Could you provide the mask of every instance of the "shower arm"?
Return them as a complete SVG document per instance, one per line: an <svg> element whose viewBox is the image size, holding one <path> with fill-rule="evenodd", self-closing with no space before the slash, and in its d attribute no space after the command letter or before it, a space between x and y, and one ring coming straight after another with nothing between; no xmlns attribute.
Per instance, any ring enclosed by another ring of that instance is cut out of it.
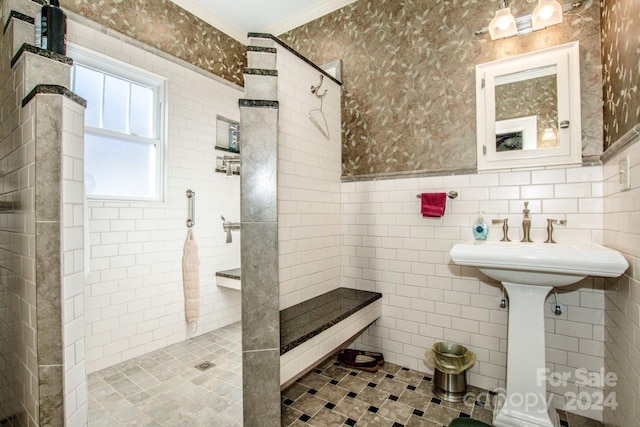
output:
<svg viewBox="0 0 640 427"><path fill-rule="evenodd" d="M224 218L224 216L220 216L223 222L223 230L227 233L226 238L226 243L232 243L232 236L231 232L240 230L241 224L240 222L235 222L229 221Z"/></svg>
<svg viewBox="0 0 640 427"><path fill-rule="evenodd" d="M226 175L228 176L232 176L233 174L233 166L242 164L240 159L239 156L224 156L222 159L222 164L226 169Z"/></svg>

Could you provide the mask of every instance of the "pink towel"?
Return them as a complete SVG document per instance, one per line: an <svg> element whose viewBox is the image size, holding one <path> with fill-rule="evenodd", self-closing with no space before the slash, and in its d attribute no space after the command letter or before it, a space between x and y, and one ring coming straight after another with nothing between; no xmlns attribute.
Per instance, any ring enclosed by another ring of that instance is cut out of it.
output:
<svg viewBox="0 0 640 427"><path fill-rule="evenodd" d="M446 193L421 193L421 212L424 217L440 217L444 215L446 206L446 200L447 196Z"/></svg>

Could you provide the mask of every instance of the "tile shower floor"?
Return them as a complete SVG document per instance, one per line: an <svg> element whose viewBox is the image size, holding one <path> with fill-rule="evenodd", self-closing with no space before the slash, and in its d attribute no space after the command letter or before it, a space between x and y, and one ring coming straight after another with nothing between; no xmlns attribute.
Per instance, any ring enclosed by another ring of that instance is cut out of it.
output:
<svg viewBox="0 0 640 427"><path fill-rule="evenodd" d="M175 344L89 375L89 427L148 426L188 426L233 427L242 425L241 329L239 322L183 342ZM414 427L447 425L454 417L465 416L491 423L491 405L473 402L454 404L434 398L431 392L431 378L420 373L387 362L376 374L347 368L333 358L322 363L313 371L282 392L282 426L309 426L324 427L337 426ZM573 427L595 427L603 424L574 415L561 413L562 425ZM202 371L194 366L208 361L215 366ZM470 391L480 394L482 390L470 387Z"/></svg>
<svg viewBox="0 0 640 427"><path fill-rule="evenodd" d="M146 426L226 426L242 426L241 326L239 322L96 372L89 375L89 427ZM213 366L203 371L194 366L209 361Z"/></svg>

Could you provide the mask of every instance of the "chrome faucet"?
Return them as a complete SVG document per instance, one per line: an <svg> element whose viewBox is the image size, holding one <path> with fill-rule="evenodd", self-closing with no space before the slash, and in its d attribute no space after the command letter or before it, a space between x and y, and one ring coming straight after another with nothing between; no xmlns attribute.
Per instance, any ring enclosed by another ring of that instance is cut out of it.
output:
<svg viewBox="0 0 640 427"><path fill-rule="evenodd" d="M530 219L530 211L528 207L529 203L528 201L524 203L525 208L523 211L523 221L522 225L523 229L523 238L520 242L533 242L530 237L531 222Z"/></svg>
<svg viewBox="0 0 640 427"><path fill-rule="evenodd" d="M557 243L553 238L554 224L559 225L566 225L566 220L562 220L550 219L548 217L547 222L547 229L548 237L545 243Z"/></svg>
<svg viewBox="0 0 640 427"><path fill-rule="evenodd" d="M511 241L508 236L508 228L509 230L508 223L508 218L504 218L506 219L494 219L492 220L492 224L502 224L503 236L501 240L501 241L505 242L509 242Z"/></svg>
<svg viewBox="0 0 640 427"><path fill-rule="evenodd" d="M232 243L232 233L231 235L232 230L240 230L241 224L240 222L232 222L225 219L223 215L221 217L223 221L223 230L227 233L226 236L226 243Z"/></svg>

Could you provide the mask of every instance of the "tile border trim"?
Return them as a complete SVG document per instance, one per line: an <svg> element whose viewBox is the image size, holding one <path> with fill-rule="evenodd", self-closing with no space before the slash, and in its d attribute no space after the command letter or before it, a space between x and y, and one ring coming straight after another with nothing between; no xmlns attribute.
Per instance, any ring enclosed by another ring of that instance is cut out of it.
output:
<svg viewBox="0 0 640 427"><path fill-rule="evenodd" d="M57 95L61 95L78 104L84 108L88 107L87 106L87 101L70 90L62 86L58 85L43 84L39 84L23 99L22 103L22 107L25 107L36 95L41 94Z"/></svg>
<svg viewBox="0 0 640 427"><path fill-rule="evenodd" d="M329 74L324 70L307 58L285 43L277 37L271 34L265 33L249 32L247 37L252 38L271 39L296 56L333 81L342 87L342 83Z"/></svg>
<svg viewBox="0 0 640 427"><path fill-rule="evenodd" d="M247 52L251 52L266 53L276 54L278 49L270 47L254 46L248 46L247 48Z"/></svg>
<svg viewBox="0 0 640 427"><path fill-rule="evenodd" d="M254 75L268 76L272 76L276 77L278 76L278 72L277 70L269 69L247 68L243 69L243 74Z"/></svg>
<svg viewBox="0 0 640 427"><path fill-rule="evenodd" d="M630 146L636 143L640 142L640 122L630 129L616 141L608 147L608 148L599 158L603 163L609 160L617 154L621 152Z"/></svg>
<svg viewBox="0 0 640 427"><path fill-rule="evenodd" d="M4 26L3 31L3 35L5 34L10 24L12 19L17 19L32 25L35 25L35 20L33 17L29 16L17 11L13 10L11 10L9 14L9 16Z"/></svg>
<svg viewBox="0 0 640 427"><path fill-rule="evenodd" d="M20 48L16 54L12 59L11 64L12 69L16 63L21 57L24 52L29 53L44 57L71 66L73 65L73 59L67 56L54 52L43 49L27 43L24 43Z"/></svg>
<svg viewBox="0 0 640 427"><path fill-rule="evenodd" d="M465 175L478 173L477 168L467 168L447 170L425 171L427 170L419 171L414 171L394 172L374 174L354 175L350 175L342 176L341 179L342 183L368 181L398 179L413 178L437 176Z"/></svg>
<svg viewBox="0 0 640 427"><path fill-rule="evenodd" d="M428 170L394 172L373 174L353 175L341 176L341 183L370 181L415 178L441 176L465 175L478 174L478 170L475 168L466 168L446 170L426 171ZM580 166L585 167L601 165L603 161L601 154L600 155L584 156ZM510 171L514 169L497 169L494 171L486 171L491 172ZM522 167L514 170L532 170L532 168L526 168Z"/></svg>
<svg viewBox="0 0 640 427"><path fill-rule="evenodd" d="M279 102L272 100L263 100L243 99L239 99L239 108L268 108L279 109Z"/></svg>

